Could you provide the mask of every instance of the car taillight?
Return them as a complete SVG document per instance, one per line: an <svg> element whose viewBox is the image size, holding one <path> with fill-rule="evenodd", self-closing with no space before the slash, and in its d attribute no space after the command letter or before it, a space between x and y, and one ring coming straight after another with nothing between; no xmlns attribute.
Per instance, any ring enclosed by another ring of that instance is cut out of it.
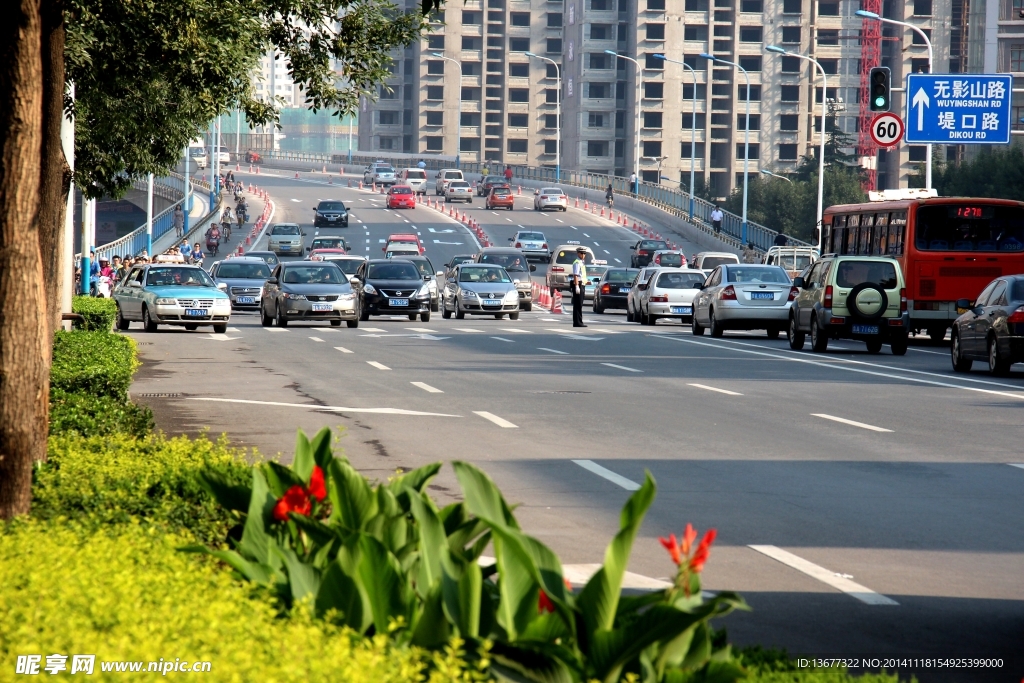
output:
<svg viewBox="0 0 1024 683"><path fill-rule="evenodd" d="M901 287L900 292L900 314L907 312L908 308L908 304L906 294L906 289Z"/></svg>
<svg viewBox="0 0 1024 683"><path fill-rule="evenodd" d="M544 249L548 249L548 245L547 243L543 243L541 248Z"/></svg>
<svg viewBox="0 0 1024 683"><path fill-rule="evenodd" d="M560 273L565 272L565 271L564 267L560 266L552 266L551 269L552 272L556 272Z"/></svg>
<svg viewBox="0 0 1024 683"><path fill-rule="evenodd" d="M720 292L719 298L722 300L736 300L736 294L733 286L729 285Z"/></svg>
<svg viewBox="0 0 1024 683"><path fill-rule="evenodd" d="M791 302L795 300L799 293L799 288L792 286L787 300Z"/></svg>
<svg viewBox="0 0 1024 683"><path fill-rule="evenodd" d="M639 250L638 251L638 255L649 255L649 252L646 250L641 250L643 249Z"/></svg>
<svg viewBox="0 0 1024 683"><path fill-rule="evenodd" d="M515 245L516 248L522 248L522 246L520 242L516 242Z"/></svg>
<svg viewBox="0 0 1024 683"><path fill-rule="evenodd" d="M656 302L667 303L668 301L668 297L666 293L662 295L655 295L650 298L650 302Z"/></svg>
<svg viewBox="0 0 1024 683"><path fill-rule="evenodd" d="M1024 305L1018 308L1008 317L1007 322L1010 323L1024 323Z"/></svg>
<svg viewBox="0 0 1024 683"><path fill-rule="evenodd" d="M833 288L830 284L825 289L823 302L823 306L827 308L831 308L833 304Z"/></svg>
<svg viewBox="0 0 1024 683"><path fill-rule="evenodd" d="M601 293L604 294L609 294L611 290L610 285L606 284L601 287Z"/></svg>

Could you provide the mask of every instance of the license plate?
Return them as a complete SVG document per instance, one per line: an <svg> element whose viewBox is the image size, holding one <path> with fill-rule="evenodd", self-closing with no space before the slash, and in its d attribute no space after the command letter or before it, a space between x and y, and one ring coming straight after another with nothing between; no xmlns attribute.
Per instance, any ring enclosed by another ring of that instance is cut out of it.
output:
<svg viewBox="0 0 1024 683"><path fill-rule="evenodd" d="M322 312L331 311L334 307L330 304L315 303L311 305L314 312Z"/></svg>
<svg viewBox="0 0 1024 683"><path fill-rule="evenodd" d="M678 307L672 307L671 309L674 314L681 314L688 315L692 314L692 307L688 306L680 306Z"/></svg>
<svg viewBox="0 0 1024 683"><path fill-rule="evenodd" d="M773 300L775 295L771 292L751 292L750 296L752 300Z"/></svg>
<svg viewBox="0 0 1024 683"><path fill-rule="evenodd" d="M483 306L500 306L502 302L500 300L488 299L483 301Z"/></svg>
<svg viewBox="0 0 1024 683"><path fill-rule="evenodd" d="M870 325L852 325L852 334L877 335L879 332L879 327Z"/></svg>
<svg viewBox="0 0 1024 683"><path fill-rule="evenodd" d="M623 294L628 294L631 288L629 287L619 287L619 292Z"/></svg>
<svg viewBox="0 0 1024 683"><path fill-rule="evenodd" d="M242 304L255 304L255 297L249 296L240 296L236 298L236 303L241 305Z"/></svg>
<svg viewBox="0 0 1024 683"><path fill-rule="evenodd" d="M189 317L204 317L207 315L207 311L203 309L185 309L185 315Z"/></svg>
<svg viewBox="0 0 1024 683"><path fill-rule="evenodd" d="M389 307L407 307L409 304L409 299L389 299Z"/></svg>

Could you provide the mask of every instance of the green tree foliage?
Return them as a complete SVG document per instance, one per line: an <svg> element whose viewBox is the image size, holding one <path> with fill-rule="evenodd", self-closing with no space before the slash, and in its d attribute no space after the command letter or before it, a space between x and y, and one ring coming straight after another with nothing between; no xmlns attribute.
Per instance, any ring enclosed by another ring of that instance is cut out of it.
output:
<svg viewBox="0 0 1024 683"><path fill-rule="evenodd" d="M960 165L933 163L933 185L941 196L985 197L1024 200L1024 156L1020 144L1007 148L982 149L975 158Z"/></svg>

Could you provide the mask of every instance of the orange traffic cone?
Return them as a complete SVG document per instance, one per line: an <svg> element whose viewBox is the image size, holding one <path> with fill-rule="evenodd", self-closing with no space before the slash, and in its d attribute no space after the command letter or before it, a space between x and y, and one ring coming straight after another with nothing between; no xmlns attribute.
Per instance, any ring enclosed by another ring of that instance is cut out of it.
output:
<svg viewBox="0 0 1024 683"><path fill-rule="evenodd" d="M295 179L299 179L299 173L300 172L296 171L294 177Z"/></svg>
<svg viewBox="0 0 1024 683"><path fill-rule="evenodd" d="M551 307L551 314L563 314L562 299L561 291L556 289L553 296L553 303Z"/></svg>

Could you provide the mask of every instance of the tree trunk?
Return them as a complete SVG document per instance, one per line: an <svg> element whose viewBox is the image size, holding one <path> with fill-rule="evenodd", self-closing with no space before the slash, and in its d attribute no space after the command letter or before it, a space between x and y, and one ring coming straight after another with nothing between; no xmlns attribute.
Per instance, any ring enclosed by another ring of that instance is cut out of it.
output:
<svg viewBox="0 0 1024 683"><path fill-rule="evenodd" d="M40 0L14 0L7 5L0 27L0 519L28 513L31 499L31 473L33 461L45 455L47 430L48 378L50 343L42 305L44 294L37 225L42 144L42 48Z"/></svg>
<svg viewBox="0 0 1024 683"><path fill-rule="evenodd" d="M71 170L64 156L61 142L61 131L65 85L64 60L65 28L63 18L63 2L59 0L44 0L42 7L42 98L43 116L40 195L39 200L39 239L46 299L46 323L51 336L60 327L62 298L65 269L72 266L63 262L64 251L63 238L67 199L71 181Z"/></svg>

